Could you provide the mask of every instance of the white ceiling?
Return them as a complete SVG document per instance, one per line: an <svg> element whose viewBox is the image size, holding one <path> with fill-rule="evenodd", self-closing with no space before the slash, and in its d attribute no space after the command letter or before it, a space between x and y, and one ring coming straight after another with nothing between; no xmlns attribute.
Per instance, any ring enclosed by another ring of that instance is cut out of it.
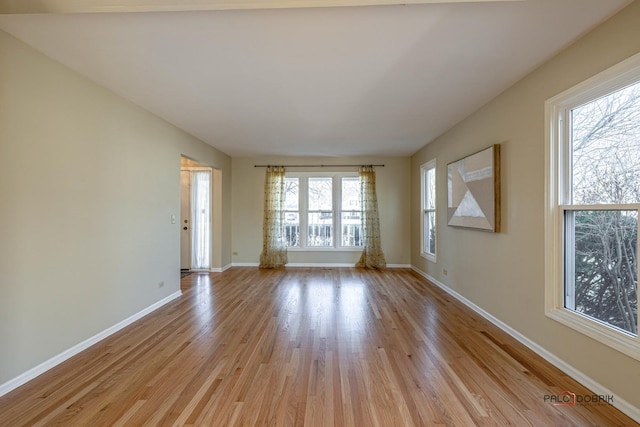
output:
<svg viewBox="0 0 640 427"><path fill-rule="evenodd" d="M0 14L0 28L118 94L134 102L231 156L290 155L302 156L410 155L503 91L555 53L629 3L628 0L527 0L523 1L344 7L115 13L31 14Z"/></svg>

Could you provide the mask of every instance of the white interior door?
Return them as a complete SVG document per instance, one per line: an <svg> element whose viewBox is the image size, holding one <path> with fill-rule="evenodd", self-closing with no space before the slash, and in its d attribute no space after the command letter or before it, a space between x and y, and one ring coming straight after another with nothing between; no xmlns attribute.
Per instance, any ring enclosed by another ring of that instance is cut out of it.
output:
<svg viewBox="0 0 640 427"><path fill-rule="evenodd" d="M191 181L191 172L187 170L181 170L181 199L180 222L180 239L181 245L180 260L180 269L190 269L191 265Z"/></svg>

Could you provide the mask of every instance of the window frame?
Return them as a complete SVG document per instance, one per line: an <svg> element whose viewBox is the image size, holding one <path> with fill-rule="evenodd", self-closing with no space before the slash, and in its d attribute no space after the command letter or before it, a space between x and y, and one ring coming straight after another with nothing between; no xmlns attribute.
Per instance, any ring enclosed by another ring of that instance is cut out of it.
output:
<svg viewBox="0 0 640 427"><path fill-rule="evenodd" d="M287 225L286 219L288 216L288 214L293 214L298 216L298 236L300 236L301 219L300 206L300 193L301 189L300 185L300 178L292 176L288 176L285 172L285 186L287 179L293 179L297 180L298 190L298 203L297 210L289 209L285 206L284 212L285 220L285 228ZM299 246L287 246L288 249L299 248ZM286 196L286 190L285 192L285 198ZM284 239L287 241L289 239Z"/></svg>
<svg viewBox="0 0 640 427"><path fill-rule="evenodd" d="M340 188L340 194L336 196L339 204L338 209L340 232L337 236L340 240L340 242L344 241L344 231L345 223L343 222L345 213L352 213L356 212L359 214L357 218L360 224L360 237L361 245L356 246L354 245L342 245L341 243L337 247L341 248L355 248L361 251L364 247L364 234L362 228L362 215L363 209L362 202L362 198L360 197L358 209L346 208L343 205L343 199L342 194L344 179L347 178L356 178L360 184L360 191L362 191L361 185L362 181L358 173L348 174L343 173L336 178L338 187Z"/></svg>
<svg viewBox="0 0 640 427"><path fill-rule="evenodd" d="M565 307L565 277L571 266L567 266L565 258L570 250L565 249L565 212L584 210L619 210L630 209L640 211L640 203L626 204L574 204L571 200L571 110L640 81L640 54L636 54L624 61L582 82L545 101L545 296L545 312L546 316L590 337L635 359L640 361L640 334L634 335L598 320Z"/></svg>
<svg viewBox="0 0 640 427"><path fill-rule="evenodd" d="M359 176L358 172L321 172L296 171L292 172L286 172L285 178L298 178L298 195L299 199L298 204L300 242L300 246L288 246L286 250L293 251L315 251L319 252L326 251L343 251L347 252L351 251L358 252L362 252L363 246L342 246L342 178L347 177L351 178ZM325 178L332 177L332 215L333 219L332 223L333 231L332 236L333 244L329 246L310 246L308 243L308 216L309 212L308 205L309 178ZM354 209L346 209L346 211L351 211Z"/></svg>
<svg viewBox="0 0 640 427"><path fill-rule="evenodd" d="M437 234L437 162L435 158L421 165L420 169L421 189L421 208L420 212L421 218L420 222L421 226L420 251L420 255L430 261L437 262ZM434 251L432 253L427 250L427 243L426 238L427 225L425 219L428 214L433 214L434 218L434 230L435 234ZM428 179L428 174L430 170L434 171L434 184L435 189L434 193L433 208L428 208L428 188L429 184Z"/></svg>
<svg viewBox="0 0 640 427"><path fill-rule="evenodd" d="M305 183L299 187L305 189L304 194L299 193L300 201L304 200L305 204L300 207L304 206L305 221L306 223L304 228L301 228L301 247L305 247L310 249L327 248L336 248L336 229L339 224L336 215L336 186L335 179L331 176L317 176L313 175L299 180ZM309 217L314 214L321 218L330 211L331 221L331 231L330 235L331 245L313 245L309 244ZM309 196L310 182L313 178L319 181L330 181L331 195L331 210L320 208L310 209L309 204Z"/></svg>

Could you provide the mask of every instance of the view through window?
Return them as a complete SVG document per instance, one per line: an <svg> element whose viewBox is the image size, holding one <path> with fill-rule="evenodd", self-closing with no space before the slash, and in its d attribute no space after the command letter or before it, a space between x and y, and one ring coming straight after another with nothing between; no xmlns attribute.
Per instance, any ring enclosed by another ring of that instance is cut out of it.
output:
<svg viewBox="0 0 640 427"><path fill-rule="evenodd" d="M421 181L422 213L421 223L422 229L421 244L421 255L433 261L436 260L436 171L436 161L434 159L421 166Z"/></svg>
<svg viewBox="0 0 640 427"><path fill-rule="evenodd" d="M638 243L638 204L640 200L640 81L570 110L570 173L566 173L567 205L564 210L565 238L565 307L637 336L638 292L637 259Z"/></svg>
<svg viewBox="0 0 640 427"><path fill-rule="evenodd" d="M285 235L288 247L293 248L329 248L336 247L340 248L361 247L363 243L363 238L361 220L361 207L360 178L355 174L348 174L342 173L327 175L317 175L301 173L288 175L285 180Z"/></svg>

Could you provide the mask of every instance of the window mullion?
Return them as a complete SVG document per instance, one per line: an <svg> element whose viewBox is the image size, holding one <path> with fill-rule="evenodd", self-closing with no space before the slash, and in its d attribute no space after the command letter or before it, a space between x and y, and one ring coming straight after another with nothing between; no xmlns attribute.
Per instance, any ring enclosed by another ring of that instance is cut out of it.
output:
<svg viewBox="0 0 640 427"><path fill-rule="evenodd" d="M580 204L560 205L560 208L564 210L612 210L610 211L619 210L640 210L640 204L635 203L623 204L615 204Z"/></svg>

